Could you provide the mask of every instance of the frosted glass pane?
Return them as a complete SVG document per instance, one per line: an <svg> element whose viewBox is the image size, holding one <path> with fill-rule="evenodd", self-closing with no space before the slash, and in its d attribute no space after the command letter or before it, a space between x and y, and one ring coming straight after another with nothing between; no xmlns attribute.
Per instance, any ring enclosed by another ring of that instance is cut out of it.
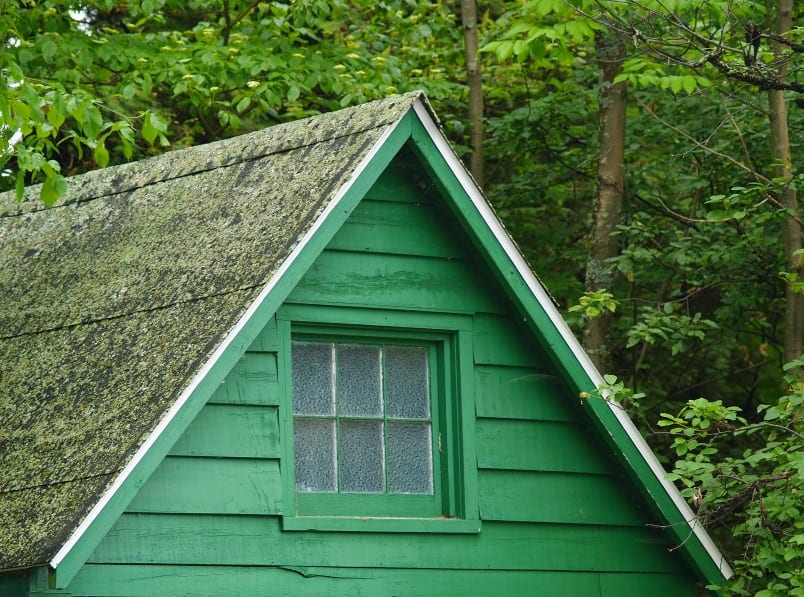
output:
<svg viewBox="0 0 804 597"><path fill-rule="evenodd" d="M333 375L332 366L333 344L292 342L292 366L293 408L294 414L319 415L334 415Z"/></svg>
<svg viewBox="0 0 804 597"><path fill-rule="evenodd" d="M338 414L354 416L382 416L380 367L381 363L381 353L380 348L375 346L355 345L344 344L337 347L337 402Z"/></svg>
<svg viewBox="0 0 804 597"><path fill-rule="evenodd" d="M385 383L387 416L397 418L412 418L429 419L429 390L427 349L420 347L386 346L385 351Z"/></svg>
<svg viewBox="0 0 804 597"><path fill-rule="evenodd" d="M431 429L429 423L409 423L387 422L387 449L388 493L420 494L433 494L433 486Z"/></svg>
<svg viewBox="0 0 804 597"><path fill-rule="evenodd" d="M336 491L335 420L295 419L295 436L294 447L296 490L302 492L310 492L314 491L329 492Z"/></svg>
<svg viewBox="0 0 804 597"><path fill-rule="evenodd" d="M340 437L339 443L340 461L340 492L382 493L385 489L383 457L383 431L381 422L369 421L355 421L341 420L339 429Z"/></svg>

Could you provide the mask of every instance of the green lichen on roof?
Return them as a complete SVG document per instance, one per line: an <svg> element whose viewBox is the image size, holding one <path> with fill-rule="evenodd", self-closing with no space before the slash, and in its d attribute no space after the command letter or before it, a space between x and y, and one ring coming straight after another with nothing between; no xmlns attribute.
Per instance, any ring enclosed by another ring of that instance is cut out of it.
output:
<svg viewBox="0 0 804 597"><path fill-rule="evenodd" d="M18 203L12 193L0 194L0 369L0 569L32 566L50 561L260 292L386 129L404 115L422 94L413 93L125 165L70 178L69 192L55 207L47 208L33 199Z"/></svg>

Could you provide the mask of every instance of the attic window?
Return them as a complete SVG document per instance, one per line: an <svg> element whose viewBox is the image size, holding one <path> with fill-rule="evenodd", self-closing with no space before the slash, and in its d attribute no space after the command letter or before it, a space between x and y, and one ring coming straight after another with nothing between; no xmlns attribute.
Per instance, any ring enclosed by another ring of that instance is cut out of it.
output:
<svg viewBox="0 0 804 597"><path fill-rule="evenodd" d="M297 341L292 344L295 483L297 492L363 493L368 494L433 494L433 440L430 398L430 363L432 350L423 345L361 344L347 342L317 342Z"/></svg>
<svg viewBox="0 0 804 597"><path fill-rule="evenodd" d="M283 464L284 500L283 530L303 530L476 533L479 529L476 492L476 467L471 458L474 416L471 318L455 315L432 315L420 313L376 313L365 310L338 309L337 324L328 323L334 311L325 307L295 306L283 308L277 316L278 332L282 339L281 366L287 408L282 409Z"/></svg>

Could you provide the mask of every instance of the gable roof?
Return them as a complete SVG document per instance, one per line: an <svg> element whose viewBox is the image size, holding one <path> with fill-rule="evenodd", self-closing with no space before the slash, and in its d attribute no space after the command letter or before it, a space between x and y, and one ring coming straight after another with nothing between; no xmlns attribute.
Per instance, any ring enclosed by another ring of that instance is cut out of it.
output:
<svg viewBox="0 0 804 597"><path fill-rule="evenodd" d="M10 192L0 197L0 292L5 308L0 314L0 422L0 569L48 564L62 574L57 586L64 586L127 503L126 490L143 482L330 238L404 143L413 142L423 162L457 204L452 208L524 313L531 329L550 345L566 379L579 391L595 388L602 380L441 133L423 94L417 92L130 164L72 177L68 195L50 209L33 200L18 204ZM713 583L732 572L700 526L622 410L602 401L588 401L593 419L673 529L693 563Z"/></svg>

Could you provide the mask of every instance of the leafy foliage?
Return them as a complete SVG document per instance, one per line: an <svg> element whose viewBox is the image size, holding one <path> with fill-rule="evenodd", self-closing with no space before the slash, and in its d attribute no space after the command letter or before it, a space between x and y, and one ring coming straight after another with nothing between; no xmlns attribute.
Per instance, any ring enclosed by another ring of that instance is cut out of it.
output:
<svg viewBox="0 0 804 597"><path fill-rule="evenodd" d="M804 415L804 384L799 371L804 365L804 357L785 366L788 392L773 404L760 405L761 420L753 423L740 416L738 407L726 407L721 400L712 401L701 398L691 400L676 414L662 413L659 426L667 429L673 440L672 446L678 459L668 478L682 483L682 493L696 505L698 515L710 529L722 527L731 533L733 540L729 542L737 575L727 589L733 595L804 595L804 522L801 511L801 495L804 490L804 437L801 432ZM741 449L735 449L735 437L744 445Z"/></svg>
<svg viewBox="0 0 804 597"><path fill-rule="evenodd" d="M0 12L4 51L0 57L0 140L6 148L0 155L0 168L5 168L6 186L16 185L19 195L28 183L44 179L40 197L49 204L65 191L64 175L146 156L170 147L198 144L265 126L269 123L302 117L424 86L434 100L459 101L464 94L452 71L462 64L460 38L454 15L439 4L418 2L412 10L404 2L330 2L319 0L285 2L144 0L122 4L104 0L83 3L76 13L68 0L22 1L16 10ZM435 39L440 39L438 55L429 49Z"/></svg>

